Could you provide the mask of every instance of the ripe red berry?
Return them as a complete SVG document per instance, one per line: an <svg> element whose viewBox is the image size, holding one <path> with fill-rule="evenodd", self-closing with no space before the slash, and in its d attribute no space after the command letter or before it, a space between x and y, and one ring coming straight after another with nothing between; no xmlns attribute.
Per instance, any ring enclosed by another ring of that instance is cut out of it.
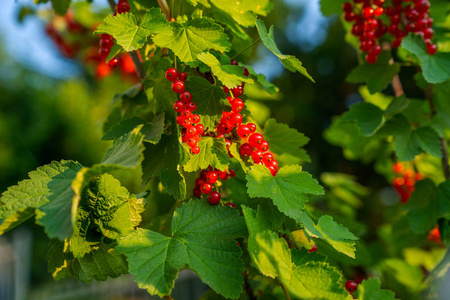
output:
<svg viewBox="0 0 450 300"><path fill-rule="evenodd" d="M180 80L177 80L172 83L172 90L176 93L180 93L184 92L185 88L185 86L184 82Z"/></svg>
<svg viewBox="0 0 450 300"><path fill-rule="evenodd" d="M178 79L184 82L185 81L186 81L188 76L186 72L180 72L178 75Z"/></svg>
<svg viewBox="0 0 450 300"><path fill-rule="evenodd" d="M106 39L102 39L104 38L100 39L99 43L99 47L102 48L111 48L113 45L114 44L112 40L108 38Z"/></svg>
<svg viewBox="0 0 450 300"><path fill-rule="evenodd" d="M201 198L201 192L199 188L195 188L194 190L193 188L193 193L196 198ZM192 149L191 150L192 152Z"/></svg>
<svg viewBox="0 0 450 300"><path fill-rule="evenodd" d="M263 152L267 151L269 148L269 143L267 141L263 140L261 143L257 148L257 149L262 151Z"/></svg>
<svg viewBox="0 0 450 300"><path fill-rule="evenodd" d="M197 131L195 126L191 126L187 128L186 129L186 135L189 137L194 137L194 136L198 135Z"/></svg>
<svg viewBox="0 0 450 300"><path fill-rule="evenodd" d="M117 13L121 14L127 12L131 11L130 10L130 6L128 2L119 2L116 6Z"/></svg>
<svg viewBox="0 0 450 300"><path fill-rule="evenodd" d="M240 137L245 140L246 139L247 139L251 132L250 127L247 125L243 124L239 126L236 131L239 137Z"/></svg>
<svg viewBox="0 0 450 300"><path fill-rule="evenodd" d="M195 147L191 147L191 151L193 154L197 154L200 153L200 148L197 146L193 146Z"/></svg>
<svg viewBox="0 0 450 300"><path fill-rule="evenodd" d="M192 148L193 147L197 146L197 140L193 137L192 137L188 139L186 143L188 146Z"/></svg>
<svg viewBox="0 0 450 300"><path fill-rule="evenodd" d="M190 92L186 91L182 93L181 92L180 99L180 100L186 103L190 102L192 100L192 96Z"/></svg>
<svg viewBox="0 0 450 300"><path fill-rule="evenodd" d="M110 68L114 68L118 66L119 62L118 58L116 57L112 58L112 59L108 61L108 64Z"/></svg>
<svg viewBox="0 0 450 300"><path fill-rule="evenodd" d="M430 44L428 45L427 46L427 51L429 55L434 55L436 53L437 49L437 45L435 44Z"/></svg>
<svg viewBox="0 0 450 300"><path fill-rule="evenodd" d="M228 174L227 172L223 171L218 171L218 175L221 180L223 181L227 180L229 175Z"/></svg>
<svg viewBox="0 0 450 300"><path fill-rule="evenodd" d="M251 155L252 158L255 164L262 164L263 154L263 152L261 151L254 151Z"/></svg>
<svg viewBox="0 0 450 300"><path fill-rule="evenodd" d="M252 133L256 131L256 125L253 123L249 123L246 125L250 128L250 132Z"/></svg>
<svg viewBox="0 0 450 300"><path fill-rule="evenodd" d="M356 282L352 280L348 280L345 284L345 287L348 292L351 293L355 292L357 288L357 284Z"/></svg>
<svg viewBox="0 0 450 300"><path fill-rule="evenodd" d="M195 102L190 102L186 104L186 109L187 109L192 112L196 110L197 106Z"/></svg>
<svg viewBox="0 0 450 300"><path fill-rule="evenodd" d="M236 208L236 205L234 203L228 202L223 205L225 206L229 206L231 208Z"/></svg>
<svg viewBox="0 0 450 300"><path fill-rule="evenodd" d="M241 125L243 119L241 114L236 112L231 115L229 119L230 124L234 127L239 127L237 126Z"/></svg>
<svg viewBox="0 0 450 300"><path fill-rule="evenodd" d="M236 172L232 169L230 169L228 172L229 176L233 178L234 176L235 178Z"/></svg>
<svg viewBox="0 0 450 300"><path fill-rule="evenodd" d="M273 176L275 177L277 172L277 168L272 165L268 166L265 166L268 168L272 175Z"/></svg>
<svg viewBox="0 0 450 300"><path fill-rule="evenodd" d="M204 132L204 125L202 124L197 124L196 127L198 134L203 134ZM191 118L194 120L192 120L194 124L195 123L195 119L194 121L195 116L197 116L199 119L199 116L197 115L193 115Z"/></svg>
<svg viewBox="0 0 450 300"><path fill-rule="evenodd" d="M110 48L100 48L99 51L99 56L101 60L105 60L107 56L108 56L110 52Z"/></svg>
<svg viewBox="0 0 450 300"><path fill-rule="evenodd" d="M190 118L191 122L194 124L198 124L200 121L200 116L196 114L192 114ZM199 134L202 134L204 131L204 126L201 131L202 132L197 133ZM200 123L199 125L201 125Z"/></svg>
<svg viewBox="0 0 450 300"><path fill-rule="evenodd" d="M184 109L181 113L181 115L185 118L189 118L192 114L190 110L186 109Z"/></svg>
<svg viewBox="0 0 450 300"><path fill-rule="evenodd" d="M170 81L174 81L176 80L178 75L178 71L174 68L168 68L166 71L165 75L166 79Z"/></svg>
<svg viewBox="0 0 450 300"><path fill-rule="evenodd" d="M309 253L314 252L316 252L318 249L319 248L315 245L313 245L311 249L308 250Z"/></svg>
<svg viewBox="0 0 450 300"><path fill-rule="evenodd" d="M248 143L253 147L258 147L262 142L264 140L262 135L258 133L254 133L250 135L248 139Z"/></svg>
<svg viewBox="0 0 450 300"><path fill-rule="evenodd" d="M183 102L181 101L176 101L174 104L174 110L179 113L181 113L184 109L185 111L185 106Z"/></svg>
<svg viewBox="0 0 450 300"><path fill-rule="evenodd" d="M245 157L250 156L253 152L253 148L249 143L245 143L243 144L242 144L239 150L240 154Z"/></svg>
<svg viewBox="0 0 450 300"><path fill-rule="evenodd" d="M203 194L208 194L210 193L212 189L212 185L209 183L206 182L201 185L200 189Z"/></svg>
<svg viewBox="0 0 450 300"><path fill-rule="evenodd" d="M370 53L366 55L365 58L366 62L369 64L375 64L377 61L377 56Z"/></svg>
<svg viewBox="0 0 450 300"><path fill-rule="evenodd" d="M230 64L231 62L231 65L236 65L237 67L238 63L236 60L231 60Z"/></svg>
<svg viewBox="0 0 450 300"><path fill-rule="evenodd" d="M219 134L227 134L231 132L233 128L227 124L225 123L219 123L217 127L217 130Z"/></svg>
<svg viewBox="0 0 450 300"><path fill-rule="evenodd" d="M244 103L241 99L237 98L235 98L235 99L231 101L232 111L235 112L241 112L244 107Z"/></svg>
<svg viewBox="0 0 450 300"><path fill-rule="evenodd" d="M206 176L206 181L212 184L213 184L217 181L218 177L218 176L217 172L213 171L209 171Z"/></svg>
<svg viewBox="0 0 450 300"><path fill-rule="evenodd" d="M273 154L269 152L265 153L264 152L262 160L263 162L266 166L273 161L274 157L273 159Z"/></svg>
<svg viewBox="0 0 450 300"><path fill-rule="evenodd" d="M209 202L212 204L217 204L219 203L221 198L220 194L216 191L212 192L211 192L208 198Z"/></svg>
<svg viewBox="0 0 450 300"><path fill-rule="evenodd" d="M247 68L244 66L241 67L245 70L244 71L243 75L247 77L249 76L249 72Z"/></svg>
<svg viewBox="0 0 450 300"><path fill-rule="evenodd" d="M244 91L243 87L244 86L240 85L232 89L231 90L231 91L234 97L238 97L242 95Z"/></svg>

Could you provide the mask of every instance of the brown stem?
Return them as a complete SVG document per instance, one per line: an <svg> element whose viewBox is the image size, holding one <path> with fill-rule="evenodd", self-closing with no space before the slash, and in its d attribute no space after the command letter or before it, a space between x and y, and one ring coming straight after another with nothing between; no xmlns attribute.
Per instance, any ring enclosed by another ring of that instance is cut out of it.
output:
<svg viewBox="0 0 450 300"><path fill-rule="evenodd" d="M396 74L393 79L392 82L392 84L394 91L396 97L399 97L405 94L400 80L398 74ZM382 46L384 50L391 51L391 46L389 42L383 42ZM392 57L391 57L389 61L390 65L394 64L394 61Z"/></svg>
<svg viewBox="0 0 450 300"><path fill-rule="evenodd" d="M108 0L108 2L110 6L111 10L113 14L116 14L117 10L116 12L116 4L114 0Z"/></svg>
<svg viewBox="0 0 450 300"><path fill-rule="evenodd" d="M284 285L280 282L279 283L285 294L286 299L289 300L290 300L290 296L287 290Z"/></svg>
<svg viewBox="0 0 450 300"><path fill-rule="evenodd" d="M170 21L170 11L167 3L166 0L157 0L158 3L163 13L168 21Z"/></svg>
<svg viewBox="0 0 450 300"><path fill-rule="evenodd" d="M450 178L450 173L448 156L447 143L445 139L446 138L441 137L439 138L441 147L442 157L441 161L445 178L447 180L449 180Z"/></svg>
<svg viewBox="0 0 450 300"><path fill-rule="evenodd" d="M142 63L142 62L137 52L138 51L130 51L129 54L133 62L138 75L142 81L145 78L146 76ZM114 0L108 0L112 13L115 14L117 13L116 9L116 5Z"/></svg>

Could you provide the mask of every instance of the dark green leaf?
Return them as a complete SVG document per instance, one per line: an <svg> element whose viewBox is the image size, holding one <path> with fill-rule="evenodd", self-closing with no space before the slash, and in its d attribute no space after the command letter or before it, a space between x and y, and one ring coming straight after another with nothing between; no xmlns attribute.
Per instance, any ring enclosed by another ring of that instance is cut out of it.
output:
<svg viewBox="0 0 450 300"><path fill-rule="evenodd" d="M374 105L370 103L364 102L360 102L351 106L349 111L343 114L341 121L355 121L360 131L361 135L368 136L373 135L374 133L380 126L383 121L383 113L381 109Z"/></svg>

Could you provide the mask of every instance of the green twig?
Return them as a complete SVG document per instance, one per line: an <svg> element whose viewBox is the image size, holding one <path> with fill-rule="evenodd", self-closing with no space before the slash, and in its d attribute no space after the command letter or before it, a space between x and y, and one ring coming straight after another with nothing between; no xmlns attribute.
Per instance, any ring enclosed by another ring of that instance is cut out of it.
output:
<svg viewBox="0 0 450 300"><path fill-rule="evenodd" d="M255 45L255 44L261 40L259 37L258 39L257 39L249 45L240 51L232 57L231 56L231 60L234 59L244 52L248 49Z"/></svg>
<svg viewBox="0 0 450 300"><path fill-rule="evenodd" d="M286 300L290 300L290 296L287 290L283 284L282 285L281 280L279 283L285 294Z"/></svg>

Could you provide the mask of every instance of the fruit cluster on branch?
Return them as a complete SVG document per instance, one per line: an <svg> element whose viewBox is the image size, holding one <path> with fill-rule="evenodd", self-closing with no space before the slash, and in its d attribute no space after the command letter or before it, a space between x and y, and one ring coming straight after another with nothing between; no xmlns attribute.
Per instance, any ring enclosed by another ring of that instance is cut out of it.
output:
<svg viewBox="0 0 450 300"><path fill-rule="evenodd" d="M354 22L351 31L354 36L358 37L360 42L359 46L360 50L367 53L365 57L366 62L372 64L377 61L378 56L381 52L380 40L388 33L393 36L392 47L398 49L404 37L409 33L414 33L422 36L427 46L427 51L431 56L436 52L437 46L432 41L434 32L431 27L433 23L433 19L429 17L430 2L427 0L393 0L389 3L384 0L352 0L343 4L344 18L347 22Z"/></svg>
<svg viewBox="0 0 450 300"><path fill-rule="evenodd" d="M397 193L399 194L401 203L405 203L410 199L411 194L414 190L414 186L416 182L423 179L423 174L417 173L412 169L407 169L402 163L398 162L393 165L393 172L399 175L394 179L392 184Z"/></svg>

